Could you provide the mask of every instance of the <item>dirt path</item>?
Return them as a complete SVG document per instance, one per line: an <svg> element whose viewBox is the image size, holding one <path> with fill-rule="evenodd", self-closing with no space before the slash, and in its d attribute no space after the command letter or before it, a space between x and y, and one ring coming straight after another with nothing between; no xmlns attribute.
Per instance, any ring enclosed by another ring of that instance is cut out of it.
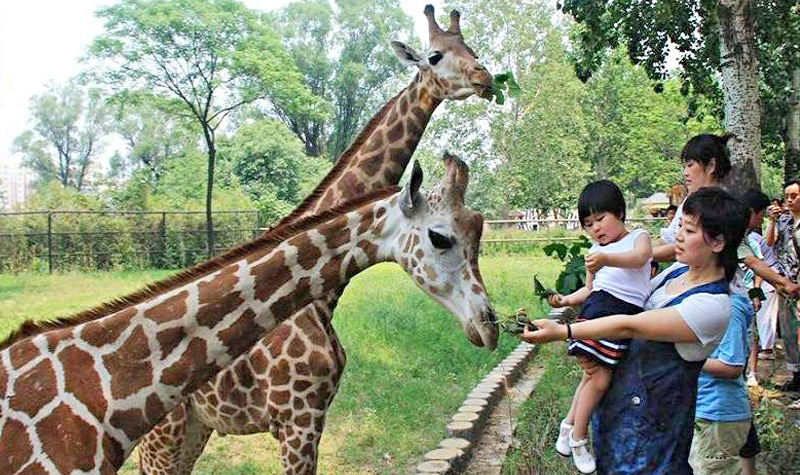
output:
<svg viewBox="0 0 800 475"><path fill-rule="evenodd" d="M518 407L527 399L534 389L544 371L544 366L539 358L533 357L528 364L524 372L517 381L498 402L487 420L486 425L469 462L460 473L467 475L499 475L501 471L507 452L514 440L513 434L517 423L517 417Z"/></svg>

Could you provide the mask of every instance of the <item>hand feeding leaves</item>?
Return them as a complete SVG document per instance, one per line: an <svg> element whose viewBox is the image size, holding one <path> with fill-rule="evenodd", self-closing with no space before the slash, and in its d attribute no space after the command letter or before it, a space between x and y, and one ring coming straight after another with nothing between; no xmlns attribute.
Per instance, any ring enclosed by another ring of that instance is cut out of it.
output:
<svg viewBox="0 0 800 475"><path fill-rule="evenodd" d="M521 88L515 80L512 71L507 71L507 72L494 76L490 88L491 97L493 97L498 105L503 105L505 102L505 96L507 93L509 97L517 97L521 92Z"/></svg>
<svg viewBox="0 0 800 475"><path fill-rule="evenodd" d="M531 322L527 314L527 310L524 308L520 308L516 310L515 314L507 318L500 322L500 327L503 332L514 335L521 334L527 325L532 330L536 330L537 327Z"/></svg>

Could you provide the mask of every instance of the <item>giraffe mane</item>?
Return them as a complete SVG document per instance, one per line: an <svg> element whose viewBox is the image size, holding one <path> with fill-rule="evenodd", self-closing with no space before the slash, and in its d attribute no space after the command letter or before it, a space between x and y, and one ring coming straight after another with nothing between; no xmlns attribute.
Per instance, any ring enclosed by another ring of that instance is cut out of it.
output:
<svg viewBox="0 0 800 475"><path fill-rule="evenodd" d="M324 223L374 201L386 198L400 191L398 186L390 186L354 198L332 208L298 221L273 228L255 239L230 250L225 253L196 265L164 279L150 284L125 296L119 297L73 315L42 321L26 320L4 340L0 344L1 351L22 340L48 331L67 328L108 316L167 292L173 290L222 268L229 264L258 250L275 246L291 237L314 228Z"/></svg>
<svg viewBox="0 0 800 475"><path fill-rule="evenodd" d="M276 229L289 224L303 214L317 202L322 198L324 194L333 182L338 179L357 151L372 134L380 123L389 112L396 102L399 97L407 88L406 87L389 100L369 122L365 126L356 138L343 153L339 157L331 170L314 189L290 214L286 216L273 227L270 229ZM422 79L419 72L411 83L417 83Z"/></svg>

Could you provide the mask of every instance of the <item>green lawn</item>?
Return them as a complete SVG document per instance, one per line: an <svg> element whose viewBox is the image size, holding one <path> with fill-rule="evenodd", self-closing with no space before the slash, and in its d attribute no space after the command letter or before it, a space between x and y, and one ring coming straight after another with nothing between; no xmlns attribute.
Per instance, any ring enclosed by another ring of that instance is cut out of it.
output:
<svg viewBox="0 0 800 475"><path fill-rule="evenodd" d="M339 392L330 411L321 447L320 474L405 474L424 452L434 447L443 435L446 423L475 384L517 344L516 340L503 336L497 352L489 353L469 345L455 320L418 290L396 265L378 265L354 279L346 291L337 309L334 324L348 356L348 363ZM4 336L26 318L45 318L69 314L131 290L169 274L162 271L64 274L58 275L25 274L0 276L0 338ZM538 309L530 288L533 272L552 283L557 273L557 262L536 251L525 256L482 258L481 269L498 314L507 315L520 306ZM197 466L197 474L267 474L280 473L276 445L269 434L245 437L214 437ZM131 459L120 473L131 475L137 473Z"/></svg>

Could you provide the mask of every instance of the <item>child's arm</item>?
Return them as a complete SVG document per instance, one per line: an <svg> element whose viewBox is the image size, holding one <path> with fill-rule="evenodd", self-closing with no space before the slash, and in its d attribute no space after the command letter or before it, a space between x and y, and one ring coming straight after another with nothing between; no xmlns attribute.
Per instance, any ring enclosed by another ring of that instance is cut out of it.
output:
<svg viewBox="0 0 800 475"><path fill-rule="evenodd" d="M558 294L553 295L548 299L548 303L553 307L576 306L583 304L590 294L592 290L593 274L587 271L586 280L586 284L582 287L569 295L565 296Z"/></svg>
<svg viewBox="0 0 800 475"><path fill-rule="evenodd" d="M599 252L588 255L586 259L586 265L588 270L595 274L600 269L605 266L625 268L640 268L649 262L652 257L653 253L651 242L649 237L646 233L642 233L635 239L634 249L628 252L607 254Z"/></svg>
<svg viewBox="0 0 800 475"><path fill-rule="evenodd" d="M729 365L718 359L714 359L708 358L704 364L702 370L714 377L725 379L735 379L743 373L744 367L743 365Z"/></svg>

